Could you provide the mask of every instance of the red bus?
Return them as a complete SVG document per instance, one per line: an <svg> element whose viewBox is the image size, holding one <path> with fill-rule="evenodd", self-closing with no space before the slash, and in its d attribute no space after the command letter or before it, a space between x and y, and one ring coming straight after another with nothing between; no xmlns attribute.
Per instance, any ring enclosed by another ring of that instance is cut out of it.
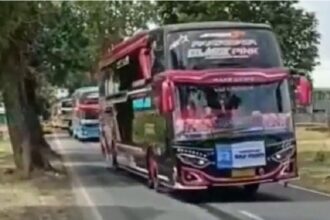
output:
<svg viewBox="0 0 330 220"><path fill-rule="evenodd" d="M293 112L296 105L310 105L310 83L296 71L285 69L279 45L270 26L261 24L226 22L205 22L170 25L164 26L154 30L142 32L114 46L105 53L100 62L100 104L101 108L100 123L100 133L102 152L111 167L124 169L144 177L148 180L148 185L153 188L163 185L174 190L203 190L213 187L242 186L248 194L257 192L259 185L265 183L291 180L298 177L295 129L293 119Z"/></svg>
<svg viewBox="0 0 330 220"><path fill-rule="evenodd" d="M98 139L99 137L99 98L98 87L83 87L78 89L74 92L72 96L73 104L73 109L71 129L72 135L75 138L79 140Z"/></svg>

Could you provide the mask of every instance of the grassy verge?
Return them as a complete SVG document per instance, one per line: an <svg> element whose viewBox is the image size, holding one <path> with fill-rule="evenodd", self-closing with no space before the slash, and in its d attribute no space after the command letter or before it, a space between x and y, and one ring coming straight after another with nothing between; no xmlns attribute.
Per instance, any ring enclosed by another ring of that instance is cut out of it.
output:
<svg viewBox="0 0 330 220"><path fill-rule="evenodd" d="M13 167L12 153L10 149L10 143L1 141L0 144L0 211L0 219L3 220L28 220L51 219L76 220L81 219L80 211L75 202L68 177L64 176L44 175L35 174L33 178L29 180L25 180L13 171Z"/></svg>
<svg viewBox="0 0 330 220"><path fill-rule="evenodd" d="M298 145L298 160L299 166L300 180L293 182L294 184L318 190L324 192L330 193L330 131L311 131L300 127L297 131Z"/></svg>

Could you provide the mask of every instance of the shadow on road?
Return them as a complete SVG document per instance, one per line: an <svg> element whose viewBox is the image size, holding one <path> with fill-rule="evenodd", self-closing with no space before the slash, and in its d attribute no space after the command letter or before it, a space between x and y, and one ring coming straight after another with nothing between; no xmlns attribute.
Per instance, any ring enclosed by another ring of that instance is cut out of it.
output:
<svg viewBox="0 0 330 220"><path fill-rule="evenodd" d="M0 219L6 220L13 219L36 220L77 220L86 219L86 217L93 217L89 214L93 211L91 207L85 206L31 206L27 207L18 207L5 209L0 212ZM156 217L166 212L157 208L148 206L144 207L115 206L104 206L96 206L97 210L101 215L105 219L132 220L152 220L158 218Z"/></svg>
<svg viewBox="0 0 330 220"><path fill-rule="evenodd" d="M46 137L48 141L54 141L56 139L60 139L62 141L70 140L75 141L79 144L82 144L87 143L85 144L92 143L99 143L99 138L94 138L83 140L79 140L75 139L72 137L68 135L64 134L56 134L58 135L50 134L52 135L47 135Z"/></svg>
<svg viewBox="0 0 330 220"><path fill-rule="evenodd" d="M279 202L292 201L288 198L282 197L271 194L261 192L252 197L244 193L244 191L240 188L236 187L228 188L219 189L215 189L204 191L200 191L177 193L170 195L174 198L180 200L184 202L199 204L212 203L226 203L247 202Z"/></svg>
<svg viewBox="0 0 330 220"><path fill-rule="evenodd" d="M141 186L146 186L146 180L138 176L122 170L120 171L111 171L106 168L100 149L97 145L91 144L85 144L77 141L66 135L60 137L61 141L66 140L71 140L62 147L67 158L70 164L83 183L84 187L112 187L123 188ZM316 201L323 200L315 197L317 196L305 195L308 193L299 191L299 192L289 189L285 189L279 185L276 187L271 186L264 188L262 186L260 192L253 197L244 194L243 190L239 188L225 188L214 190L210 190L202 192L189 192L185 194L177 193L169 193L164 189L164 196L168 195L171 198L184 202L194 203L200 206L215 203L231 203L250 202L254 203L263 202L282 202L305 201Z"/></svg>

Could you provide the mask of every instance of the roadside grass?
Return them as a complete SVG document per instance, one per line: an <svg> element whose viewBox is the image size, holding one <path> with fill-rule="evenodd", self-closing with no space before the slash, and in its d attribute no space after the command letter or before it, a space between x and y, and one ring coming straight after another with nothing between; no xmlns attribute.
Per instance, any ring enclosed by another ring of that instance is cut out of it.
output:
<svg viewBox="0 0 330 220"><path fill-rule="evenodd" d="M11 147L9 142L4 141L0 141L0 220L32 220L47 219L80 220L81 218L80 214L81 212L75 201L71 188L69 177L65 176L45 175L46 174L35 173L31 179L27 180L22 178L14 169Z"/></svg>
<svg viewBox="0 0 330 220"><path fill-rule="evenodd" d="M310 130L306 128L297 128L298 150L298 159L300 179L293 182L293 184L301 186L318 190L324 192L330 193L330 132L326 130L320 131Z"/></svg>
<svg viewBox="0 0 330 220"><path fill-rule="evenodd" d="M298 140L302 141L306 140L307 141L325 139L330 139L330 132L326 128L318 127L297 127L296 129L296 133Z"/></svg>

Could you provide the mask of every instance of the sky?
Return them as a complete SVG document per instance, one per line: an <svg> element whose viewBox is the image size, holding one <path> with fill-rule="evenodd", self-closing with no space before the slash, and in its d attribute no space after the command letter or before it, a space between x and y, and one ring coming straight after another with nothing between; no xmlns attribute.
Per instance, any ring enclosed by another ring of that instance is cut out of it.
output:
<svg viewBox="0 0 330 220"><path fill-rule="evenodd" d="M299 5L308 11L315 12L316 17L319 21L318 30L321 35L320 43L319 48L319 60L321 64L317 66L312 74L312 78L314 79L314 86L321 88L327 87L325 88L330 88L330 23L329 25L330 19L330 15L329 11L330 7L330 1L322 0L324 1L318 0L304 0L299 2Z"/></svg>

